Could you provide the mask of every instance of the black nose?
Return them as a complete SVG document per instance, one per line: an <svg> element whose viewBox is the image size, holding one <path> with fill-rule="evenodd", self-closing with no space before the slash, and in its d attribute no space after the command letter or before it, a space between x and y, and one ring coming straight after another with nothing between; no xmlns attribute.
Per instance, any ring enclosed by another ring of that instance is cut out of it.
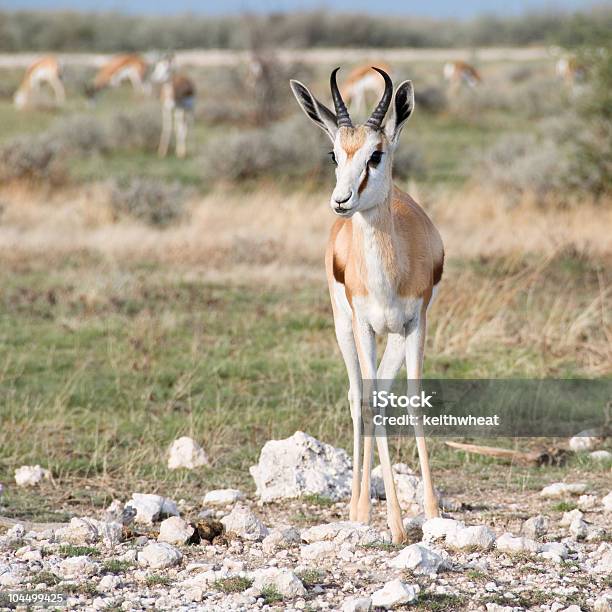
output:
<svg viewBox="0 0 612 612"><path fill-rule="evenodd" d="M350 192L348 196L346 198L342 199L340 199L334 198L334 201L338 204L342 204L346 202L351 198L352 194L352 192Z"/></svg>

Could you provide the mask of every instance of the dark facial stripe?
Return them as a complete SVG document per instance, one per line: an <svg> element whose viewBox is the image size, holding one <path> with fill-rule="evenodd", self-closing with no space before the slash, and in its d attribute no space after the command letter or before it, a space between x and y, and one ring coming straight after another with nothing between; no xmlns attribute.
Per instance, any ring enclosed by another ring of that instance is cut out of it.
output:
<svg viewBox="0 0 612 612"><path fill-rule="evenodd" d="M365 175L359 186L358 190L358 194L361 194L363 191L367 186L368 181L369 177L369 167L366 163L365 174Z"/></svg>

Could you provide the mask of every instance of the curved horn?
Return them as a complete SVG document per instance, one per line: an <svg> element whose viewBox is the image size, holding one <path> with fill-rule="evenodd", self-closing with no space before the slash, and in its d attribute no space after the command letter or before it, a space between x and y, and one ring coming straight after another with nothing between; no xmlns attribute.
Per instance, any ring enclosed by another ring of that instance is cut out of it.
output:
<svg viewBox="0 0 612 612"><path fill-rule="evenodd" d="M337 119L337 127L353 127L347 108L342 98L337 84L336 77L339 67L332 71L330 78L330 86Z"/></svg>
<svg viewBox="0 0 612 612"><path fill-rule="evenodd" d="M391 102L393 91L393 87L391 79L385 71L376 67L371 67L376 71L384 78L385 84L385 89L380 101L370 117L365 124L365 125L374 129L380 129L384 118Z"/></svg>

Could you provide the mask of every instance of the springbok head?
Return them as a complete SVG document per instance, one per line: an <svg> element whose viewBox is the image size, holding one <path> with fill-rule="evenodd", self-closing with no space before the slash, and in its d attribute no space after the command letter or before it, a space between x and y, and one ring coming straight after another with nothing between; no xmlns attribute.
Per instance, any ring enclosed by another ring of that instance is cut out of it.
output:
<svg viewBox="0 0 612 612"><path fill-rule="evenodd" d="M156 63L151 74L150 82L157 83L163 83L169 80L172 76L175 66L175 57L173 53L165 53Z"/></svg>
<svg viewBox="0 0 612 612"><path fill-rule="evenodd" d="M316 99L305 85L295 79L290 82L293 93L305 114L328 135L334 145L330 154L336 166L336 185L332 193L330 205L335 214L342 217L350 217L356 212L371 209L384 200L392 187L391 172L394 152L398 144L400 134L414 107L414 95L412 83L408 80L401 83L394 92L391 79L385 71L375 68L385 81L385 89L380 101L367 121L361 125L354 126L337 85L336 77L339 67L331 73L330 84L335 113ZM385 117L390 107L392 111L385 123Z"/></svg>

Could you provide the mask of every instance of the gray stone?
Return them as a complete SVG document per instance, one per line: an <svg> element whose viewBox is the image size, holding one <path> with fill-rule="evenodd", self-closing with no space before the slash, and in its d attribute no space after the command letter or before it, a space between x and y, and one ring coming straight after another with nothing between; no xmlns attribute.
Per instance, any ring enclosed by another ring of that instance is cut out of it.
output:
<svg viewBox="0 0 612 612"><path fill-rule="evenodd" d="M572 495L581 495L585 493L587 489L587 484L583 483L554 483L545 487L544 487L540 493L541 496L547 498L560 498Z"/></svg>
<svg viewBox="0 0 612 612"><path fill-rule="evenodd" d="M209 461L207 456L203 449L190 437L184 436L174 441L169 450L168 464L168 468L172 470L182 468L191 470L203 466L208 465Z"/></svg>
<svg viewBox="0 0 612 612"><path fill-rule="evenodd" d="M234 489L220 489L207 492L203 499L202 503L206 506L215 505L225 506L233 504L241 500L245 497L241 491Z"/></svg>
<svg viewBox="0 0 612 612"><path fill-rule="evenodd" d="M475 548L481 550L487 550L491 548L495 542L495 535L490 529L485 526L472 526L459 529L447 535L446 542L450 545L460 549L466 549Z"/></svg>
<svg viewBox="0 0 612 612"><path fill-rule="evenodd" d="M174 516L166 519L160 524L160 532L158 538L158 542L166 542L170 544L185 544L193 536L195 529L185 521L179 517Z"/></svg>
<svg viewBox="0 0 612 612"><path fill-rule="evenodd" d="M433 541L447 538L449 535L453 536L456 532L465 527L463 522L447 518L436 517L425 521L422 526L424 541Z"/></svg>
<svg viewBox="0 0 612 612"><path fill-rule="evenodd" d="M59 566L53 570L56 575L63 579L68 579L89 578L98 572L99 568L99 564L94 562L87 556L79 556L75 557L70 557L62 561Z"/></svg>
<svg viewBox="0 0 612 612"><path fill-rule="evenodd" d="M138 563L142 566L148 567L152 569L161 569L177 565L182 559L182 553L168 543L163 542L161 543L153 543L146 546L138 554Z"/></svg>
<svg viewBox="0 0 612 612"><path fill-rule="evenodd" d="M262 548L265 553L270 554L274 552L275 550L287 547L300 542L301 540L300 533L294 528L290 526L284 526L273 529L264 539L262 543Z"/></svg>
<svg viewBox="0 0 612 612"><path fill-rule="evenodd" d="M540 552L540 556L544 558L555 562L560 563L568 557L569 552L566 546L563 543L553 542L541 544Z"/></svg>
<svg viewBox="0 0 612 612"><path fill-rule="evenodd" d="M301 581L291 570L276 568L264 568L256 571L252 573L253 583L253 587L260 590L266 587L274 587L282 596L290 598L306 595L306 590Z"/></svg>
<svg viewBox="0 0 612 612"><path fill-rule="evenodd" d="M346 498L350 494L352 471L351 462L346 452L324 443L298 430L293 436L284 440L273 440L266 443L261 452L258 464L249 468L257 487L257 493L264 502L288 498L294 498L304 495L320 495L336 500Z"/></svg>
<svg viewBox="0 0 612 612"><path fill-rule="evenodd" d="M521 530L525 536L534 540L546 534L549 528L549 519L545 516L541 515L537 515L526 520L523 524Z"/></svg>
<svg viewBox="0 0 612 612"><path fill-rule="evenodd" d="M136 511L135 522L142 524L151 525L153 522L169 516L178 516L179 512L175 502L158 495L150 494L133 493L131 499L126 503L126 507L130 506Z"/></svg>
<svg viewBox="0 0 612 612"><path fill-rule="evenodd" d="M338 547L334 542L328 541L318 541L305 545L300 548L300 556L303 561L321 561L334 556Z"/></svg>
<svg viewBox="0 0 612 612"><path fill-rule="evenodd" d="M385 537L372 527L361 523L346 521L336 522L318 525L301 531L301 537L305 542L310 543L324 541L332 541L338 544L348 543L355 545L369 545L378 542L384 541Z"/></svg>
<svg viewBox="0 0 612 612"><path fill-rule="evenodd" d="M373 593L371 598L372 606L387 609L392 609L399 606L416 601L420 589L418 585L409 585L403 582L399 579L395 579L385 584L383 588Z"/></svg>
<svg viewBox="0 0 612 612"><path fill-rule="evenodd" d="M540 550L540 546L532 539L524 537L514 537L511 533L507 532L497 538L496 545L497 549L503 552L511 554L525 552L536 553Z"/></svg>
<svg viewBox="0 0 612 612"><path fill-rule="evenodd" d="M390 566L397 569L407 569L418 575L428 575L437 573L445 564L445 560L442 554L422 544L414 544L405 548L394 558L389 563Z"/></svg>
<svg viewBox="0 0 612 612"><path fill-rule="evenodd" d="M370 597L366 597L362 598L352 598L345 600L340 611L345 612L369 612L372 605L372 601Z"/></svg>
<svg viewBox="0 0 612 612"><path fill-rule="evenodd" d="M269 534L268 530L254 513L250 509L243 505L239 504L234 507L230 513L221 519L221 523L224 525L227 532L233 533L246 540L253 541L261 541Z"/></svg>

